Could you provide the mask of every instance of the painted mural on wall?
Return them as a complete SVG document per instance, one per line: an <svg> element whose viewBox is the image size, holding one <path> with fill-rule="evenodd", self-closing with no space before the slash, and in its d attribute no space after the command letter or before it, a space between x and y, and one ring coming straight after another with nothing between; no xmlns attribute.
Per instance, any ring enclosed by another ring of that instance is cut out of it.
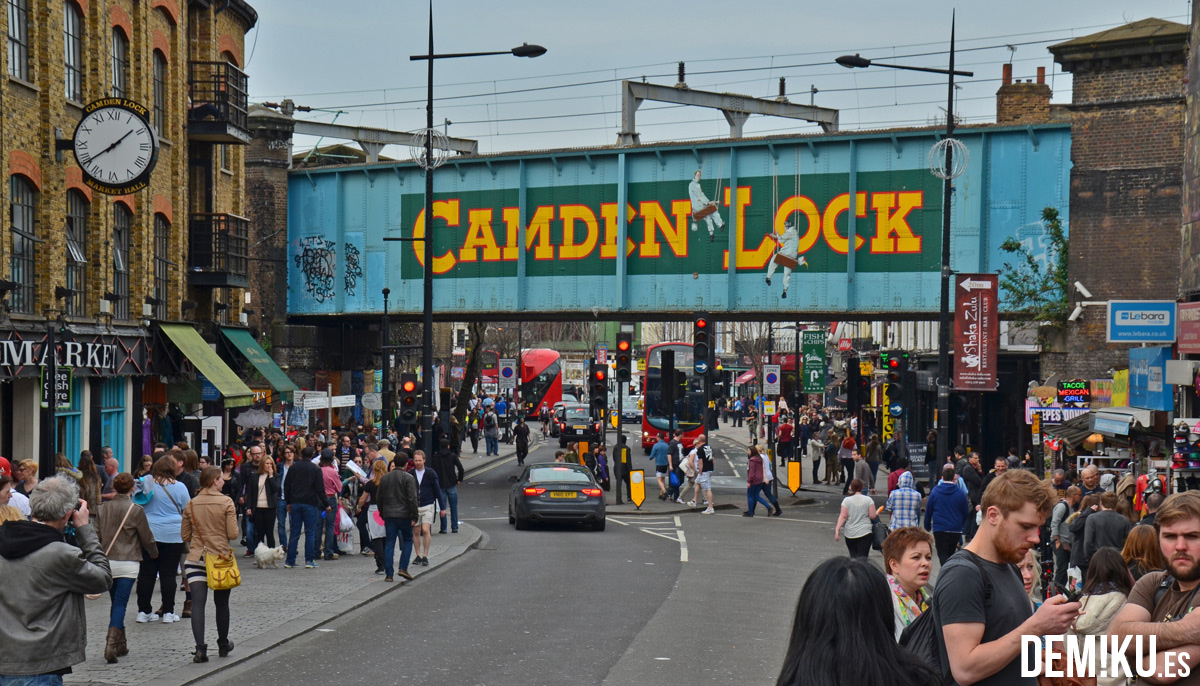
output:
<svg viewBox="0 0 1200 686"><path fill-rule="evenodd" d="M925 167L925 154L936 138L927 131L888 137L879 136L622 149L452 161L436 173L432 222L426 222L421 171L403 163L291 176L289 192L289 311L300 314L382 311L381 288L391 288L394 312L420 312L424 241L386 242L384 238L423 239L432 223L435 309L467 314L517 311L640 312L740 311L838 313L860 311L920 313L937 311L941 252L942 183ZM1023 130L997 129L959 131L977 163L956 184L952 204L952 267L957 271L994 272L1003 262L998 244L1036 221L1045 205L1067 208L1070 129L1062 125L1040 128L1036 142Z"/></svg>

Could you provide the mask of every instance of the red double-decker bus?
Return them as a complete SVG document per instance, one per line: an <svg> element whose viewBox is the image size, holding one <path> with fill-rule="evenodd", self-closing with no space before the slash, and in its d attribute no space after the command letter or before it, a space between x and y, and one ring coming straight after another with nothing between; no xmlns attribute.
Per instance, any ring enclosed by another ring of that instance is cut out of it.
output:
<svg viewBox="0 0 1200 686"><path fill-rule="evenodd" d="M682 441L686 449L690 449L696 437L703 435L705 411L704 394L694 370L693 347L691 343L663 343L650 346L647 351L643 377L642 448L647 454L656 441L659 433L665 434L673 427L684 432ZM666 407L663 401L663 389L661 381L662 351L675 351L675 370L686 376L685 392L676 394L674 407Z"/></svg>
<svg viewBox="0 0 1200 686"><path fill-rule="evenodd" d="M520 360L520 376L523 388L523 399L522 405L528 417L536 417L543 405L550 409L563 399L563 377L561 356L557 351L550 349L530 349L523 351Z"/></svg>

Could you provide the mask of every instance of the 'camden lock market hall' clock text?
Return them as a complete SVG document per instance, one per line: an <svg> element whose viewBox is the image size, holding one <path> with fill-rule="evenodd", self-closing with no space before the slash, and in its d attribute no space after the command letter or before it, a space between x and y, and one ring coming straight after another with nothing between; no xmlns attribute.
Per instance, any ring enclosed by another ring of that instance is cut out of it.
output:
<svg viewBox="0 0 1200 686"><path fill-rule="evenodd" d="M84 183L96 191L111 195L131 194L147 187L159 153L159 140L147 117L148 109L135 101L121 98L106 98L89 103L84 109L84 116L74 132L73 150L82 172Z"/></svg>

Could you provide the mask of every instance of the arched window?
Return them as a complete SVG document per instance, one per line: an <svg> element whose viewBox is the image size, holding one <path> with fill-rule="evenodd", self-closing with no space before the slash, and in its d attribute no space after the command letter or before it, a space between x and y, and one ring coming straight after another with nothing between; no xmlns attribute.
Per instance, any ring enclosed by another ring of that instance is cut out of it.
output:
<svg viewBox="0 0 1200 686"><path fill-rule="evenodd" d="M153 115L152 124L160 137L164 137L166 128L166 77L167 65L165 56L159 51L154 51L153 56Z"/></svg>
<svg viewBox="0 0 1200 686"><path fill-rule="evenodd" d="M31 78L29 72L30 62L29 19L28 0L7 0L8 74L13 77L27 81Z"/></svg>
<svg viewBox="0 0 1200 686"><path fill-rule="evenodd" d="M132 214L126 206L117 202L114 206L114 226L112 240L113 278L113 288L112 292L117 298L113 307L113 317L120 320L129 319L129 251L132 220Z"/></svg>
<svg viewBox="0 0 1200 686"><path fill-rule="evenodd" d="M65 74L65 97L69 100L76 102L82 102L83 97L82 92L83 57L82 39L83 33L83 18L79 7L71 0L65 0L63 4L64 12L64 52Z"/></svg>
<svg viewBox="0 0 1200 686"><path fill-rule="evenodd" d="M111 50L112 54L112 97L126 97L127 93L129 57L129 42L123 30L115 26L112 30Z"/></svg>
<svg viewBox="0 0 1200 686"><path fill-rule="evenodd" d="M10 178L10 229L11 235L10 270L9 279L17 285L9 296L9 308L12 312L32 314L36 303L35 283L36 231L36 196L33 188L27 180L15 175Z"/></svg>
<svg viewBox="0 0 1200 686"><path fill-rule="evenodd" d="M168 288L169 284L168 271L170 266L169 255L169 247L170 225L164 215L156 213L154 221L154 296L156 302L154 309L154 315L156 319L162 320L167 318Z"/></svg>
<svg viewBox="0 0 1200 686"><path fill-rule="evenodd" d="M87 264L87 221L89 204L85 196L77 190L70 190L67 194L66 227L67 258L66 265L66 287L73 292L66 299L66 311L67 315L86 316Z"/></svg>

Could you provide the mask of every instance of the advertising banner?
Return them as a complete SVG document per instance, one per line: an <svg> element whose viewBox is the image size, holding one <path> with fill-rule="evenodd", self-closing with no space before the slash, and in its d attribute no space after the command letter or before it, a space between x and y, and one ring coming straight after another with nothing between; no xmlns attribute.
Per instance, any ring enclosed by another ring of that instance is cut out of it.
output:
<svg viewBox="0 0 1200 686"><path fill-rule="evenodd" d="M1174 342L1176 338L1176 301L1117 301L1108 302L1107 323L1107 342L1142 343L1167 343Z"/></svg>
<svg viewBox="0 0 1200 686"><path fill-rule="evenodd" d="M977 391L994 391L997 387L997 364L999 331L998 278L996 274L957 274L955 280L955 317L954 372L953 387L958 390Z"/></svg>
<svg viewBox="0 0 1200 686"><path fill-rule="evenodd" d="M1177 308L1177 340L1178 352L1182 354L1200 354L1200 302L1180 303Z"/></svg>
<svg viewBox="0 0 1200 686"><path fill-rule="evenodd" d="M1170 356L1170 347L1130 348L1129 389L1129 406L1145 409L1165 411L1173 411L1173 400L1172 387L1165 382L1166 361Z"/></svg>
<svg viewBox="0 0 1200 686"><path fill-rule="evenodd" d="M807 330L802 332L803 379L802 388L804 393L813 393L824 394L826 386L825 332L817 330Z"/></svg>

